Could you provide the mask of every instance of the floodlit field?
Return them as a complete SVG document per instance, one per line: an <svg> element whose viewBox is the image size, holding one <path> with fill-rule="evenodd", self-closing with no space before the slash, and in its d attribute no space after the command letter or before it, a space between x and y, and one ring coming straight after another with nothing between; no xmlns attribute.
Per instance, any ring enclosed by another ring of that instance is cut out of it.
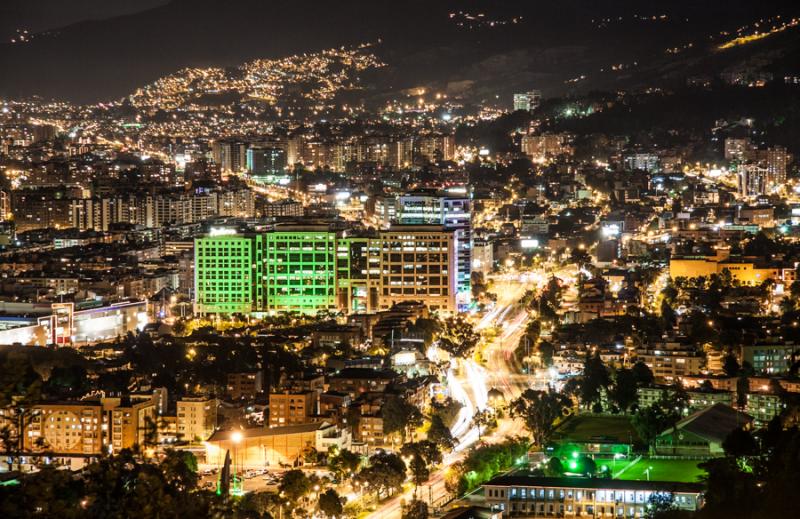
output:
<svg viewBox="0 0 800 519"><path fill-rule="evenodd" d="M553 435L553 439L558 441L590 442L595 440L606 439L621 443L638 440L638 436L628 417L624 416L596 416L580 415L569 418L558 427Z"/></svg>
<svg viewBox="0 0 800 519"><path fill-rule="evenodd" d="M653 459L642 459L619 475L617 479L626 480L647 480L647 470L650 466L650 480L655 481L692 482L698 482L700 477L705 475L705 471L698 467L698 463L702 463L702 460L675 460ZM617 463L617 471L621 470L619 460Z"/></svg>

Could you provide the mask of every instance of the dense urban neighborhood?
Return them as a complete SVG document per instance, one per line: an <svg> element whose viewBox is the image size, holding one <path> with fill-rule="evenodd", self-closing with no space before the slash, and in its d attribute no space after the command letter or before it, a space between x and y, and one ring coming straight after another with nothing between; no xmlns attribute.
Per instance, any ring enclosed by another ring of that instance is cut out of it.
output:
<svg viewBox="0 0 800 519"><path fill-rule="evenodd" d="M601 73L566 77L558 89L525 69L525 86L419 80L414 88L385 88L380 81L410 73L398 41L364 37L362 42L210 66L191 65L140 85L122 98L80 103L30 95L0 95L0 516L58 518L448 518L572 517L673 519L796 517L800 510L800 302L800 21L791 10L757 18L736 10L739 25L701 28L668 9L591 18L590 34L666 26L676 41L649 64L607 62ZM529 7L478 8L471 5L448 13L442 32L478 38L510 55L498 35L525 31ZM12 31L1 52L23 52L76 36L75 29L29 31L23 27ZM177 1L150 14L165 18ZM540 66L568 60L551 55Z"/></svg>

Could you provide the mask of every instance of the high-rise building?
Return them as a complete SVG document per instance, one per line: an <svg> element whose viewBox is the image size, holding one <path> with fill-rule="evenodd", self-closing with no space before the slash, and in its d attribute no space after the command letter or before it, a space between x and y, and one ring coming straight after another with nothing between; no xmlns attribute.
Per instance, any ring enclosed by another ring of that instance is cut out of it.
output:
<svg viewBox="0 0 800 519"><path fill-rule="evenodd" d="M457 272L456 247L453 231L436 225L400 225L380 233L380 266L381 278L379 284L379 309L390 309L394 304L413 301L422 301L433 311L452 312L456 311L456 278L453 274Z"/></svg>
<svg viewBox="0 0 800 519"><path fill-rule="evenodd" d="M212 160L221 167L222 172L227 173L237 173L245 170L246 166L246 160L247 144L243 142L235 140L223 140L212 143Z"/></svg>
<svg viewBox="0 0 800 519"><path fill-rule="evenodd" d="M756 151L755 156L756 161L767 169L769 183L774 186L780 186L786 182L786 178L787 166L789 162L789 155L786 148L778 146Z"/></svg>
<svg viewBox="0 0 800 519"><path fill-rule="evenodd" d="M277 182L287 175L287 154L284 148L276 146L253 146L247 150L247 170L255 181L265 183L272 183Z"/></svg>
<svg viewBox="0 0 800 519"><path fill-rule="evenodd" d="M405 225L442 225L446 229L454 231L455 248L457 256L456 276L458 293L458 305L462 308L469 304L471 275L472 253L471 201L465 189L457 193L439 192L431 190L407 193L399 197L396 212L396 222Z"/></svg>
<svg viewBox="0 0 800 519"><path fill-rule="evenodd" d="M531 112L540 106L541 100L541 91L537 90L532 90L527 92L514 94L514 111L521 110Z"/></svg>
<svg viewBox="0 0 800 519"><path fill-rule="evenodd" d="M753 197L766 194L769 188L769 173L768 169L757 164L746 164L739 167L738 178L738 191L740 196L745 197Z"/></svg>
<svg viewBox="0 0 800 519"><path fill-rule="evenodd" d="M258 235L240 234L228 229L213 229L208 237L195 239L195 312L202 314L246 314L258 310L258 302L263 300L263 287L257 282L261 275L261 252L259 245L264 237Z"/></svg>
<svg viewBox="0 0 800 519"><path fill-rule="evenodd" d="M335 232L325 225L304 225L280 224L264 232L240 232L230 229L213 229L209 235L195 241L195 308L201 314L292 312L314 314L320 311L369 312L390 308L394 303L419 300L431 309L449 313L456 310L457 278L457 261L455 231L440 225L397 225L390 229L369 234L355 234L350 231Z"/></svg>
<svg viewBox="0 0 800 519"><path fill-rule="evenodd" d="M29 451L41 450L67 454L73 454L100 455L103 451L106 423L103 406L100 402L85 401L70 403L45 403L36 405L30 423L25 427L24 436L24 448Z"/></svg>
<svg viewBox="0 0 800 519"><path fill-rule="evenodd" d="M278 227L264 235L264 247L263 254L266 304L270 311L313 313L322 310L337 310L336 292L336 265L335 261L336 241L336 233L330 230L327 225L313 226L297 226L287 225Z"/></svg>
<svg viewBox="0 0 800 519"><path fill-rule="evenodd" d="M750 140L747 138L735 138L729 137L725 139L724 146L724 154L725 160L730 161L736 160L737 161L742 162L748 159L752 146Z"/></svg>
<svg viewBox="0 0 800 519"><path fill-rule="evenodd" d="M547 159L555 158L561 155L571 155L574 150L569 144L569 135L562 133L549 133L538 135L523 135L521 142L521 146L522 152L528 156L532 161L541 162Z"/></svg>
<svg viewBox="0 0 800 519"><path fill-rule="evenodd" d="M660 160L657 154L650 153L632 153L624 156L624 162L626 169L634 171L637 170L649 172L656 172L660 170Z"/></svg>
<svg viewBox="0 0 800 519"><path fill-rule="evenodd" d="M12 191L11 207L17 232L46 228L55 229L72 227L72 198L81 197L80 189L61 187L42 187L31 189L23 189Z"/></svg>
<svg viewBox="0 0 800 519"><path fill-rule="evenodd" d="M415 155L418 157L431 162L438 161L448 161L453 160L455 153L455 140L453 135L428 135L420 137L414 141Z"/></svg>
<svg viewBox="0 0 800 519"><path fill-rule="evenodd" d="M123 449L131 448L135 445L145 446L148 430L156 422L157 410L155 397L146 400L130 401L121 401L109 412L110 418L109 428L111 432L109 446L112 452L118 452ZM111 398L106 400L120 400Z"/></svg>
<svg viewBox="0 0 800 519"><path fill-rule="evenodd" d="M0 221L5 221L9 219L11 215L11 200L9 195L7 191L0 190Z"/></svg>

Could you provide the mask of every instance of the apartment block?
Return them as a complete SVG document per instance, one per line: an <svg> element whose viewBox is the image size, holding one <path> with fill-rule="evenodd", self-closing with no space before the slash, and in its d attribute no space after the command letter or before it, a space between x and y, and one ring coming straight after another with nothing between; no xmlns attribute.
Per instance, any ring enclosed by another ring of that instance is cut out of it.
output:
<svg viewBox="0 0 800 519"><path fill-rule="evenodd" d="M217 423L217 412L218 402L215 398L193 397L180 399L177 403L176 436L180 439L186 441L204 441L210 437L216 429Z"/></svg>

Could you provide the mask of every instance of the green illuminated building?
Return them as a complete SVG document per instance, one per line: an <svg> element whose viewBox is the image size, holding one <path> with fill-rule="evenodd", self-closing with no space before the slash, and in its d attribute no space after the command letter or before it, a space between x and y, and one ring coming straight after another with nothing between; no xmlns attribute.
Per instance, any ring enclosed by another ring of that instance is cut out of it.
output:
<svg viewBox="0 0 800 519"><path fill-rule="evenodd" d="M453 232L436 225L420 226L399 226L377 233L336 232L327 225L279 225L266 231L239 233L231 229L218 229L195 241L195 311L199 314L253 314L287 312L314 314L320 311L352 313L371 312L390 308L393 304L408 301L422 301L433 310L451 312L455 310L456 281L456 258Z"/></svg>
<svg viewBox="0 0 800 519"><path fill-rule="evenodd" d="M261 285L258 281L261 276L259 267L262 263L262 246L263 236L243 234L237 234L229 229L213 231L209 236L195 239L195 276L196 312L203 314L221 314L248 313L259 310L263 297Z"/></svg>
<svg viewBox="0 0 800 519"><path fill-rule="evenodd" d="M337 277L335 256L336 246L336 233L329 230L328 226L279 226L277 229L264 235L264 281L268 310L307 313L315 313L321 310L337 311Z"/></svg>

